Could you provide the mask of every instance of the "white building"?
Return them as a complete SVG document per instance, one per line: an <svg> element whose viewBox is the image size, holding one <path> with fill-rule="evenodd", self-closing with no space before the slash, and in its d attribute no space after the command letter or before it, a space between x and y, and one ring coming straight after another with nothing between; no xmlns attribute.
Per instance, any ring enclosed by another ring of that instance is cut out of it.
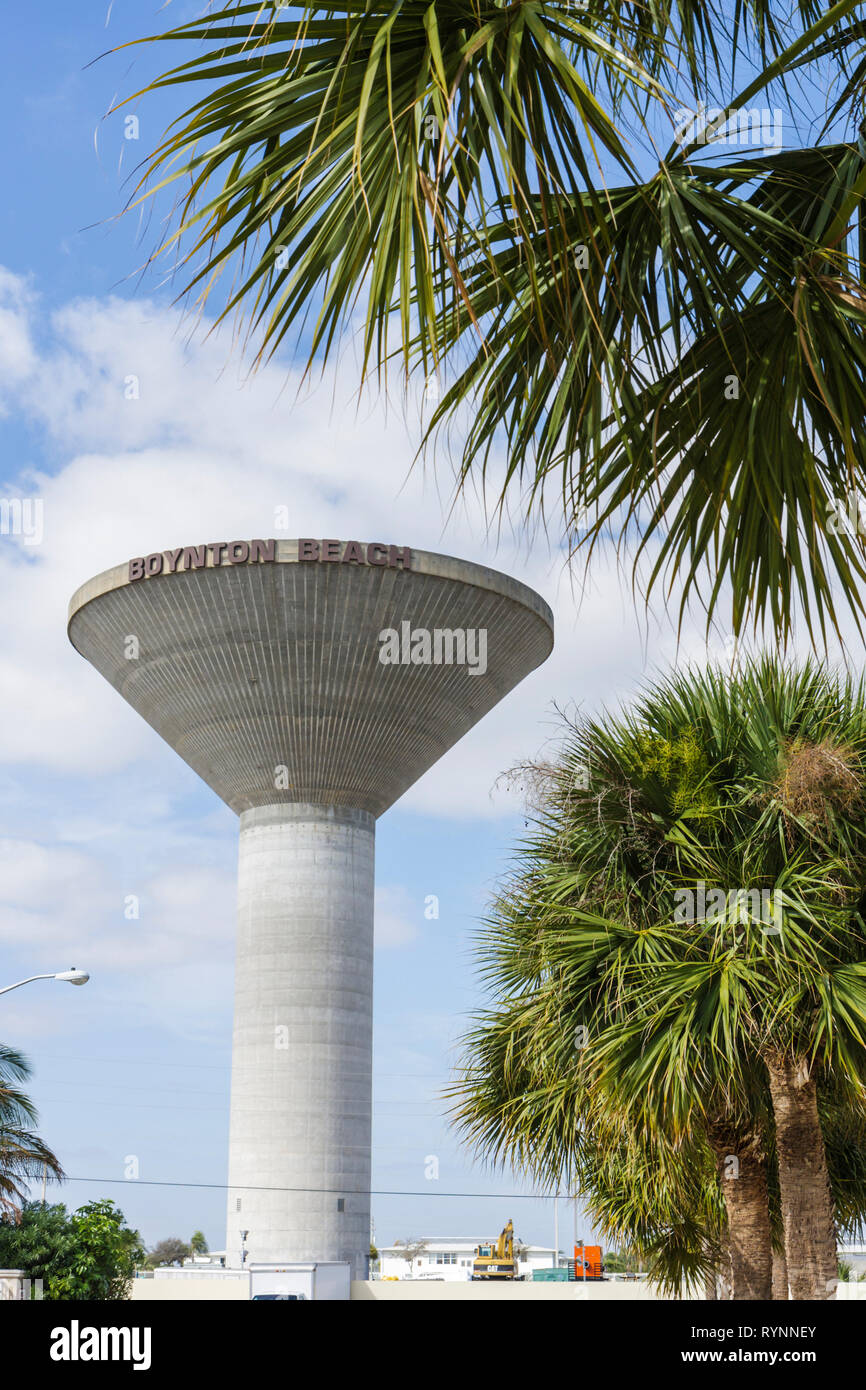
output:
<svg viewBox="0 0 866 1390"><path fill-rule="evenodd" d="M226 1260L225 1251L220 1250L199 1254L193 1254L182 1261L183 1268L194 1268L198 1270L216 1268L225 1268Z"/></svg>
<svg viewBox="0 0 866 1390"><path fill-rule="evenodd" d="M471 1276L476 1246L491 1243L492 1238L488 1236L422 1238L415 1242L414 1259L407 1260L404 1248L400 1243L387 1247L380 1247L380 1278L387 1279L442 1280L456 1282L467 1281ZM554 1248L531 1245L522 1248L522 1255L518 1263L518 1275L527 1279L535 1269L550 1268L554 1265Z"/></svg>
<svg viewBox="0 0 866 1390"><path fill-rule="evenodd" d="M849 1243L840 1246L838 1251L839 1259L851 1266L851 1278L857 1280L866 1278L866 1245L859 1243Z"/></svg>

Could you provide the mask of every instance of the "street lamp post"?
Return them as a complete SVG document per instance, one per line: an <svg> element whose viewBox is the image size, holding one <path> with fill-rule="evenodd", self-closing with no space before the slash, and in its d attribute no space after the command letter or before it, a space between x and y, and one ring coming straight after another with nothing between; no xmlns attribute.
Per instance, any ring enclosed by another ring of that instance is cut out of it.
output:
<svg viewBox="0 0 866 1390"><path fill-rule="evenodd" d="M77 986L82 986L87 983L90 978L88 972L72 967L69 971L35 975L0 989L0 995L37 980L46 979L62 980ZM43 1163L42 1190L42 1206L45 1206L46 1195L47 1165Z"/></svg>
<svg viewBox="0 0 866 1390"><path fill-rule="evenodd" d="M65 981L78 986L86 984L90 978L88 973L74 968L63 972L35 975L0 989L0 995L34 981L44 979L52 979Z"/></svg>

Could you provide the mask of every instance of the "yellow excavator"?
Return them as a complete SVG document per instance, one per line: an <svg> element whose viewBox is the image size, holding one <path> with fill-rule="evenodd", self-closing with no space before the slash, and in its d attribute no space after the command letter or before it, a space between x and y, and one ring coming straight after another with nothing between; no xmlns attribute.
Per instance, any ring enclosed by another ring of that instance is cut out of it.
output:
<svg viewBox="0 0 866 1390"><path fill-rule="evenodd" d="M496 1242L478 1245L475 1249L475 1256L471 1278L471 1281L516 1280L523 1278L517 1274L518 1262L514 1255L514 1242L513 1223L510 1219Z"/></svg>

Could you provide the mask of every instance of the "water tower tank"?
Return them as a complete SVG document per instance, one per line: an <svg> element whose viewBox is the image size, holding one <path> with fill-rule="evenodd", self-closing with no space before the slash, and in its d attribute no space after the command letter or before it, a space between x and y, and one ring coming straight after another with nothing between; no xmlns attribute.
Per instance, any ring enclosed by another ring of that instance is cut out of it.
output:
<svg viewBox="0 0 866 1390"><path fill-rule="evenodd" d="M84 583L70 603L69 634L71 642L240 818L237 946L227 1216L227 1264L240 1265L242 1242L249 1261L350 1260L354 1277L365 1277L370 1234L374 821L552 650L552 614L542 599L524 584L480 565L387 543L310 539L217 542L176 548L135 558Z"/></svg>

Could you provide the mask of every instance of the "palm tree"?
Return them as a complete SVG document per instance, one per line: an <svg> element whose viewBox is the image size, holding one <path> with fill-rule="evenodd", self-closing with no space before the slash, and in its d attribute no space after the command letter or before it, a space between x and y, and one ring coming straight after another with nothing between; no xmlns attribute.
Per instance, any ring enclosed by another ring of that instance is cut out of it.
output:
<svg viewBox="0 0 866 1390"><path fill-rule="evenodd" d="M835 1285L834 1195L846 1183L851 1131L862 1137L866 1014L866 933L860 913L866 858L861 804L866 784L866 706L863 689L811 663L799 670L765 659L727 678L715 672L678 675L649 689L626 716L586 722L571 730L538 827L523 846L515 880L496 907L483 944L485 975L499 1002L467 1039L468 1062L456 1090L458 1122L485 1154L557 1176L568 1163L591 1191L598 1175L586 1161L593 1127L673 1148L697 1144L713 1157L724 1206L735 1297L769 1297L773 1246L782 1231L792 1297L828 1298ZM862 1159L845 1198L844 1222L859 1221L866 1193L859 1181ZM567 1054L568 1024L586 1029L588 1043L577 1060ZM839 1138L825 1150L820 1106ZM722 1243L704 1218L703 1251Z"/></svg>
<svg viewBox="0 0 866 1390"><path fill-rule="evenodd" d="M450 1093L454 1119L481 1159L493 1165L508 1163L546 1186L580 1191L595 1228L612 1241L628 1243L648 1262L653 1278L668 1291L713 1277L723 1258L726 1206L707 1129L695 1127L673 1145L636 1094L599 1086L599 1062L607 1029L612 1037L629 1016L623 1010L623 983L637 962L655 959L660 950L655 930L619 920L600 919L562 899L574 884L553 896L541 885L535 860L525 880L518 877L499 898L481 941L482 970L497 997L494 1007L481 1015L465 1041L466 1061ZM746 1202L748 1179L728 1193L727 1224L734 1233L733 1250L763 1251L767 1286L744 1282L744 1272L735 1261L737 1297L769 1297L771 1234L760 1156L756 1151L753 1186L764 1200ZM734 1120L714 1135L723 1157L732 1151Z"/></svg>
<svg viewBox="0 0 866 1390"><path fill-rule="evenodd" d="M196 1230L190 1238L189 1246L191 1255L203 1255L208 1253L208 1244L203 1232Z"/></svg>
<svg viewBox="0 0 866 1390"><path fill-rule="evenodd" d="M287 341L301 342L310 362L328 360L363 307L362 370L384 371L395 348L405 373L441 374L446 388L429 421L428 444L451 422L461 429L459 480L482 479L496 501L538 510L554 485L569 543L588 555L609 530L630 550L646 596L679 580L683 604L699 596L710 620L730 583L732 627L768 621L785 633L799 605L814 637L838 621L834 578L859 622L866 565L859 525L837 524L866 480L861 401L866 381L862 100L866 35L860 2L742 0L733 22L723 0L399 0L329 0L329 4L232 3L147 41L181 51L181 60L146 90L204 88L154 151L137 191L174 194L163 245L179 256L184 292L204 304L224 271L231 286L219 302L220 315L238 312L255 338L257 360ZM787 147L720 153L713 137L766 118L781 114ZM828 118L822 131L801 115L818 89ZM720 111L715 120L687 119L703 103ZM505 472L492 467L501 446Z"/></svg>
<svg viewBox="0 0 866 1390"><path fill-rule="evenodd" d="M793 671L765 659L728 681L692 675L670 681L663 687L651 725L655 740L684 739L695 734L714 773L703 781L702 802L668 836L677 848L677 875L691 873L712 891L737 885L734 912L723 911L712 928L710 915L698 912L683 935L677 963L641 980L637 1028L643 1030L647 1007L659 1048L678 1071L696 1060L711 1068L719 1056L723 1080L733 1066L763 1064L772 1101L789 1281L793 1297L821 1297L833 1292L836 1264L833 1207L818 1110L818 1088L822 1068L851 1087L851 1104L863 1106L866 1011L866 930L860 916L866 847L860 822L866 764L866 713L863 687L831 677L814 665ZM772 893L779 920L741 909L746 883L748 896ZM682 1034L661 1023L665 990L675 998ZM642 1035L640 1072L650 1065L651 1047ZM643 702L643 717L655 702ZM659 751L650 744L650 764Z"/></svg>
<svg viewBox="0 0 866 1390"><path fill-rule="evenodd" d="M38 1119L34 1105L18 1086L30 1076L30 1068L25 1058L19 1052L0 1044L0 1216L16 1216L27 1197L29 1183L48 1174L55 1180L62 1180L64 1176L59 1160L31 1128Z"/></svg>
<svg viewBox="0 0 866 1390"><path fill-rule="evenodd" d="M726 1073L743 1059L764 1064L771 1096L789 1282L794 1298L828 1297L835 1287L836 1245L831 1187L819 1115L819 1086L824 1072L828 1083L849 1088L851 1105L863 1109L866 1068L866 930L861 916L866 848L861 825L866 766L866 711L863 686L837 679L811 664L798 671L764 660L728 682L690 678L672 683L668 695L688 687L703 702L702 741L712 727L713 752L727 761L717 783L727 784L723 804L679 837L679 870L710 874L713 886L750 883L772 893L777 917L747 916L741 925L727 912L713 931L709 950L687 946L670 982L685 1029L696 1030L703 1056L708 1045ZM667 986L658 975L652 985L656 1002ZM660 1040L663 1052L670 1053L670 1034Z"/></svg>
<svg viewBox="0 0 866 1390"><path fill-rule="evenodd" d="M608 1056L630 1038L640 1043L646 1025L634 1028L628 979L663 969L668 943L650 927L631 928L619 921L592 921L584 910L533 894L500 899L481 946L485 973L499 996L465 1040L466 1061L450 1093L454 1119L481 1159L495 1165L507 1162L545 1186L580 1191L595 1228L611 1240L628 1242L648 1262L652 1278L668 1292L729 1274L736 1299L770 1298L774 1229L779 1240L778 1197L771 1209L767 1191L775 1185L765 1086L747 1103L734 1104L732 1079L711 1098L697 1068L688 1087L688 1120L678 1126L662 1123L667 1094L654 1088L653 1077L635 1066L627 1077L613 1076ZM675 1036L666 1017L658 1035ZM729 1181L731 1161L736 1163L736 1181Z"/></svg>

